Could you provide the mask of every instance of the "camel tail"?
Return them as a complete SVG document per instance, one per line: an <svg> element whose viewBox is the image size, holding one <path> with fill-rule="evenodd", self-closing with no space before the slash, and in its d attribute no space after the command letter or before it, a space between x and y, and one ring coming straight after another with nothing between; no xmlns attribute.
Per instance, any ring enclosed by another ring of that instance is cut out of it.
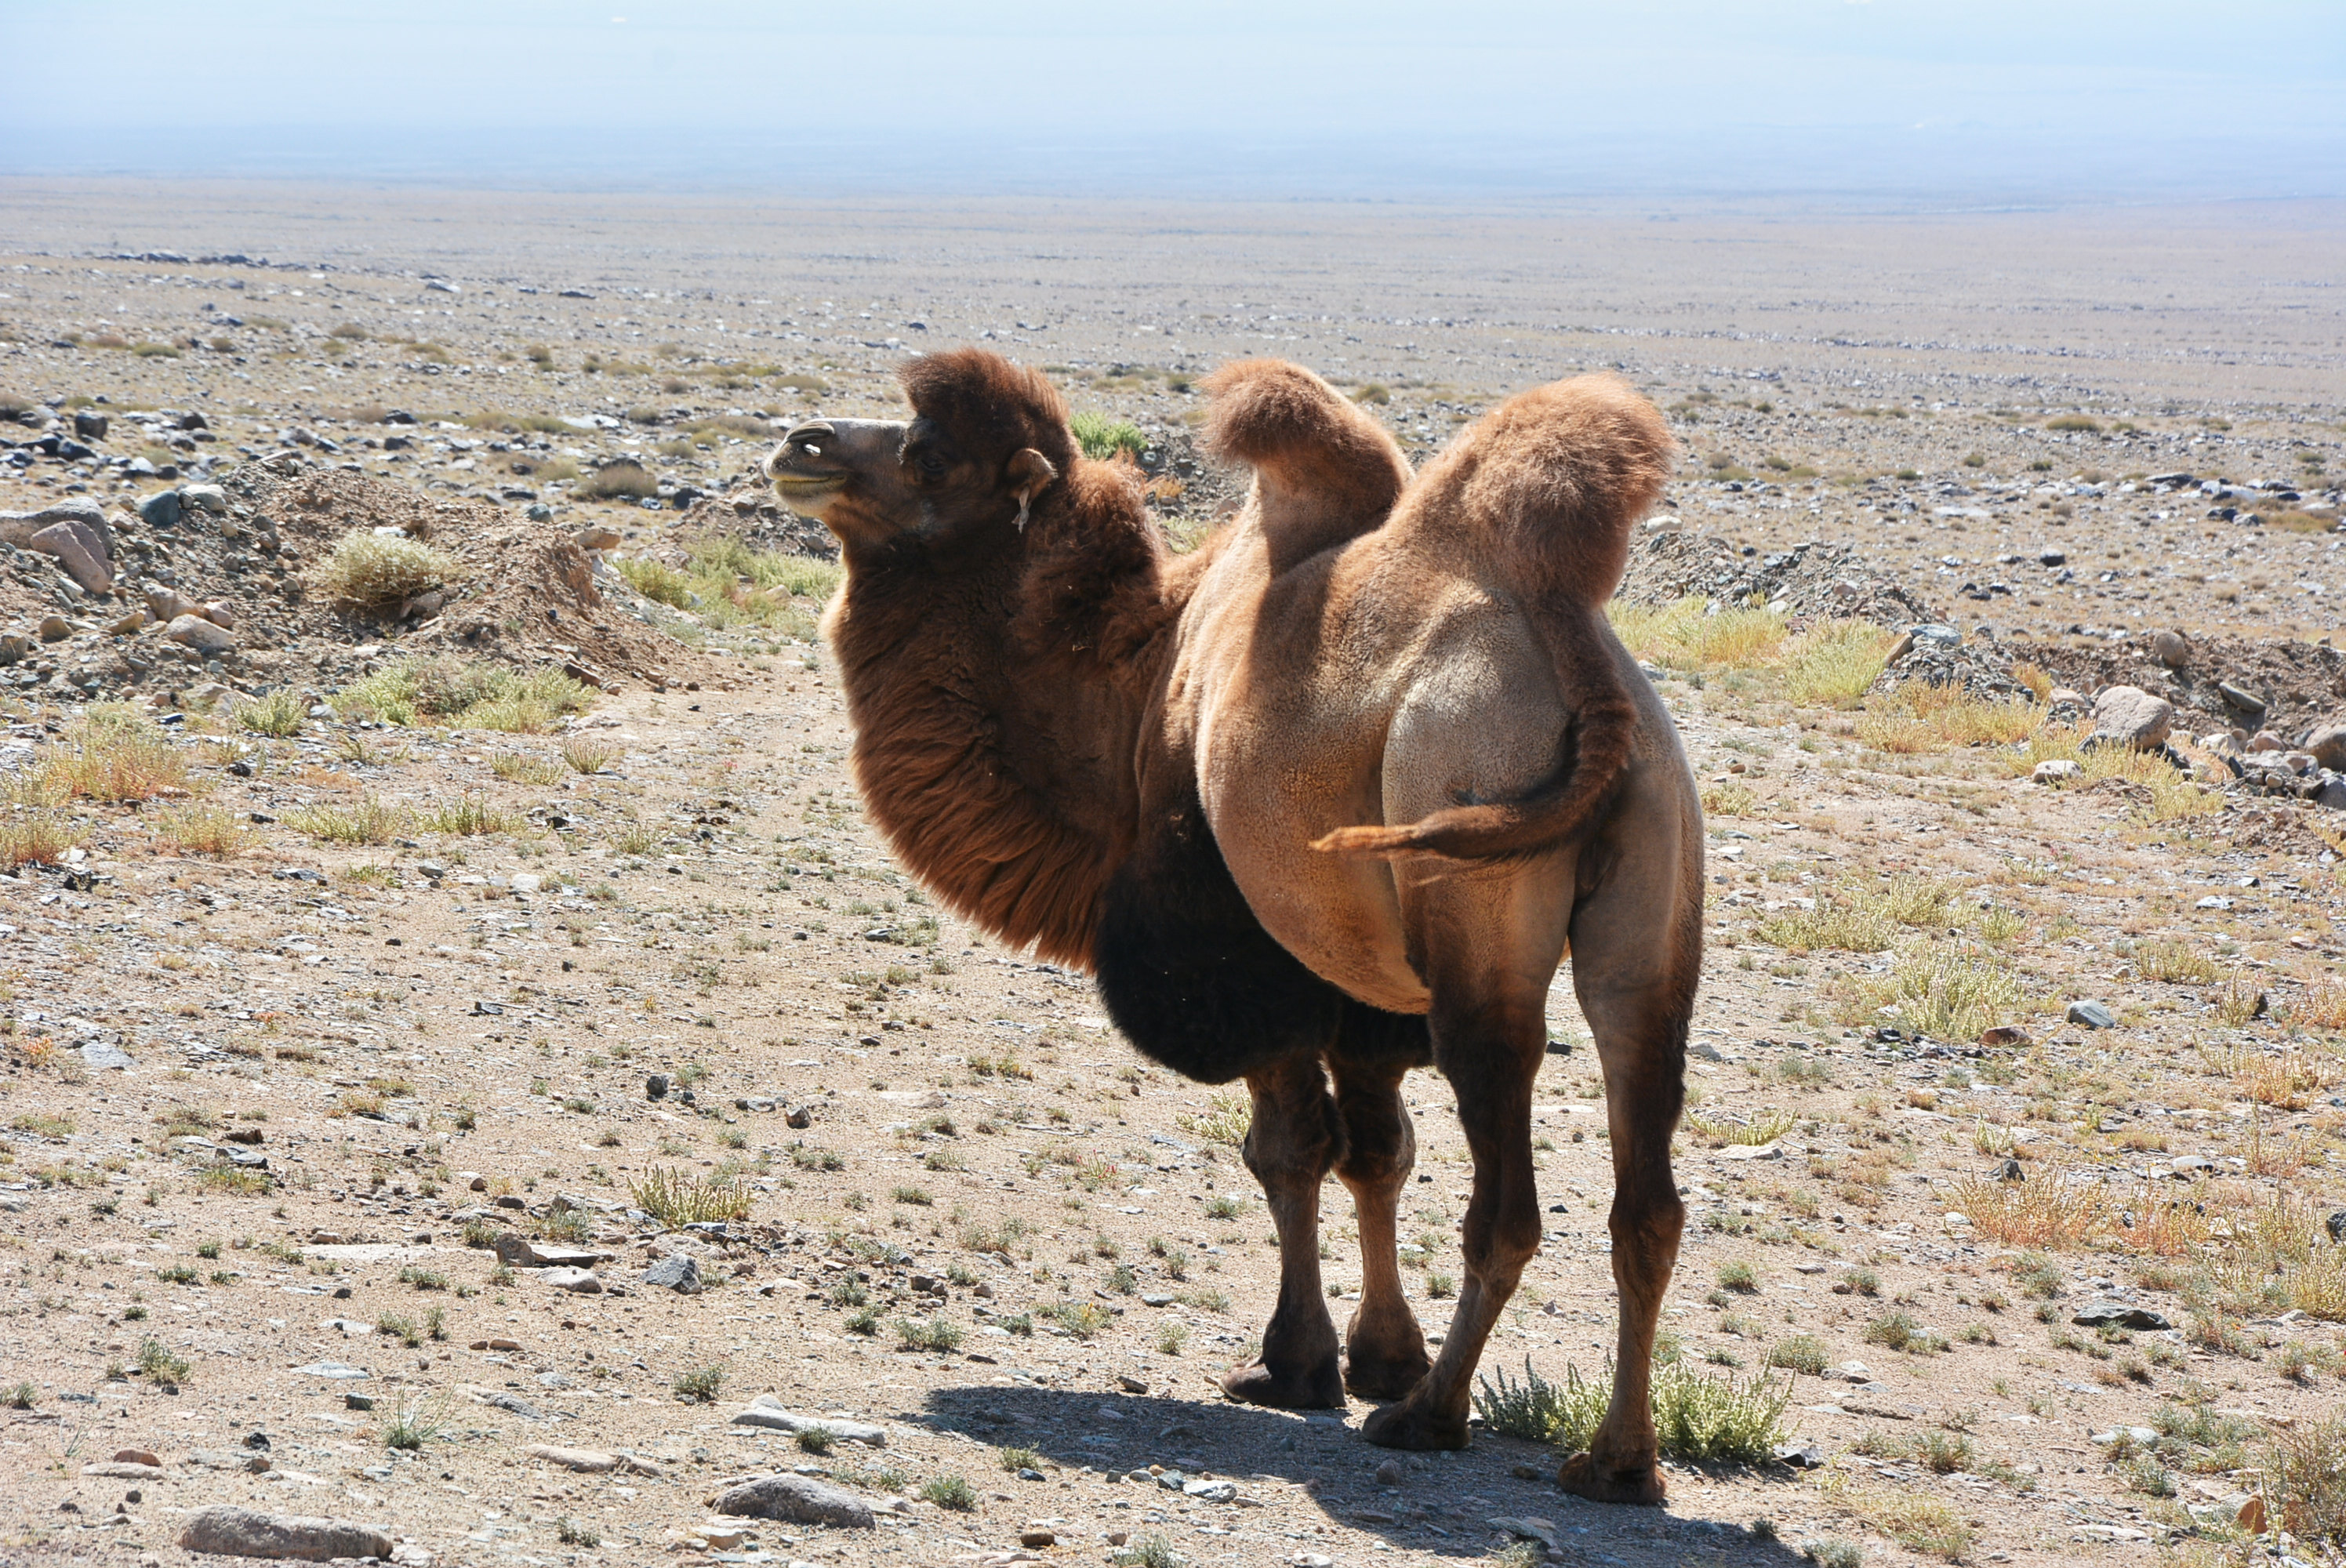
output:
<svg viewBox="0 0 2346 1568"><path fill-rule="evenodd" d="M1288 361L1262 358L1223 366L1202 383L1213 399L1205 433L1206 449L1223 461L1247 463L1268 487L1318 506L1365 518L1367 526L1382 521L1410 480L1410 469L1397 443L1374 419L1312 372Z"/></svg>
<svg viewBox="0 0 2346 1568"><path fill-rule="evenodd" d="M1634 524L1659 500L1677 446L1659 412L1617 377L1597 375L1551 384L1513 398L1474 425L1419 478L1395 523L1480 556L1511 586L1548 644L1561 693L1574 716L1558 768L1550 779L1516 801L1456 806L1401 827L1348 827L1325 835L1313 847L1328 852L1383 858L1426 853L1465 861L1513 859L1541 852L1576 833L1615 787L1630 757L1639 720L1601 609L1621 580Z"/></svg>

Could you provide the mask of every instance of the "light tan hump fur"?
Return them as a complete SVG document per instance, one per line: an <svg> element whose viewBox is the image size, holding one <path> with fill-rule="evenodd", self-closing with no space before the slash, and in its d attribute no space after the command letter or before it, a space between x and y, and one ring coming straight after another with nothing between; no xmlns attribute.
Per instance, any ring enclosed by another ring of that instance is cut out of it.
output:
<svg viewBox="0 0 2346 1568"><path fill-rule="evenodd" d="M1381 523L1410 479L1410 469L1397 443L1378 422L1315 374L1286 361L1264 359L1235 362L1215 371L1203 383L1212 399L1204 439L1209 451L1225 461L1246 463L1282 505L1307 503L1314 513L1352 520L1355 533Z"/></svg>
<svg viewBox="0 0 2346 1568"><path fill-rule="evenodd" d="M1621 579L1633 525L1660 497L1676 446L1658 411L1616 376L1592 375L1544 386L1515 396L1474 425L1409 487L1392 525L1436 548L1447 544L1497 568L1547 644L1560 687L1574 716L1565 753L1553 778L1519 801L1453 808L1404 826L1341 828L1314 842L1323 851L1388 858L1418 852L1480 861L1536 853L1570 837L1610 791L1631 754L1637 709L1618 673L1600 608Z"/></svg>

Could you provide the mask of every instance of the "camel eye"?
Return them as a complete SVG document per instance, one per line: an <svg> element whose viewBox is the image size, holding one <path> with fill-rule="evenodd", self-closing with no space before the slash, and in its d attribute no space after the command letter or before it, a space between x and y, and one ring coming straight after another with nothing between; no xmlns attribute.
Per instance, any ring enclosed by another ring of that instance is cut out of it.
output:
<svg viewBox="0 0 2346 1568"><path fill-rule="evenodd" d="M915 464L923 475L931 479L938 478L945 473L948 464L942 456L932 451L925 451L915 456Z"/></svg>

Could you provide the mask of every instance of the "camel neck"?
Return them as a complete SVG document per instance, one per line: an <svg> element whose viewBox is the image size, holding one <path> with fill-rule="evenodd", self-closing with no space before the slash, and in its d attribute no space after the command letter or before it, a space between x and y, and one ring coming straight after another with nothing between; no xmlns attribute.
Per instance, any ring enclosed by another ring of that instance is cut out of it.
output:
<svg viewBox="0 0 2346 1568"><path fill-rule="evenodd" d="M1086 531L1085 549L1056 553L1041 535L944 563L913 545L851 558L846 587L826 626L841 666L855 735L852 766L871 816L904 865L954 911L1004 941L1034 948L1055 962L1089 965L1099 894L1130 850L1137 825L1137 765L1145 717L1163 679L1166 612L1153 535L1137 550Z"/></svg>

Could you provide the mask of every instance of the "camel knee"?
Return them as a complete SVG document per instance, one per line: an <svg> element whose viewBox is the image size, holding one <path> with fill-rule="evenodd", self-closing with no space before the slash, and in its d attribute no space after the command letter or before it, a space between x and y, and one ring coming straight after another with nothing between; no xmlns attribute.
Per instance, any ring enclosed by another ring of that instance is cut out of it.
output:
<svg viewBox="0 0 2346 1568"><path fill-rule="evenodd" d="M1469 1225L1462 1237L1462 1253L1468 1270L1478 1278L1515 1278L1536 1252L1542 1233L1535 1208L1525 1212L1500 1217L1484 1225Z"/></svg>
<svg viewBox="0 0 2346 1568"><path fill-rule="evenodd" d="M1674 1194L1665 1198L1633 1204L1617 1199L1607 1222L1616 1259L1674 1258L1683 1233L1685 1206Z"/></svg>

